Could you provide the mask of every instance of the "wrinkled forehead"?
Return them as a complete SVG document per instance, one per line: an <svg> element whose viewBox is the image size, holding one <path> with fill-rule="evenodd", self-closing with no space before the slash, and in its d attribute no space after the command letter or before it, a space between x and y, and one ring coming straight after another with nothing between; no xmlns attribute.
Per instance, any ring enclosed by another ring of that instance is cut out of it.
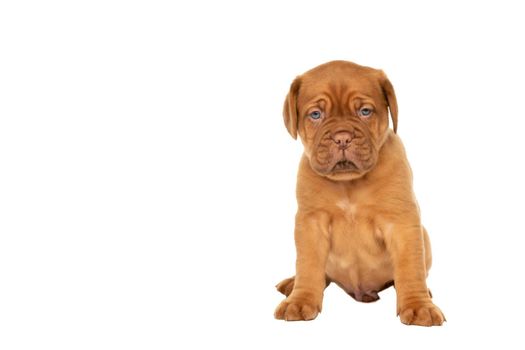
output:
<svg viewBox="0 0 525 350"><path fill-rule="evenodd" d="M301 85L299 91L298 102L300 105L311 102L321 96L327 95L336 102L348 101L354 96L364 96L382 101L384 99L380 84L378 71L371 69L337 69L333 70L310 71L304 74L301 78Z"/></svg>

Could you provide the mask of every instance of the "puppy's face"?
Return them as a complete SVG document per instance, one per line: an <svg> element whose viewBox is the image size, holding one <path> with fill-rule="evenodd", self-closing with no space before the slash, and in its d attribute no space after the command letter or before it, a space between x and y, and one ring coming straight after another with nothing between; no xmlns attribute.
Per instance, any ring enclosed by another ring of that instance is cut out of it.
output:
<svg viewBox="0 0 525 350"><path fill-rule="evenodd" d="M390 108L395 132L397 125L397 103L392 85L382 71L343 61L334 61L317 67L296 78L292 84L284 105L284 120L289 133L295 138L299 134L312 168L316 173L334 180L351 180L363 176L375 166L379 151L387 136L388 124L388 108Z"/></svg>

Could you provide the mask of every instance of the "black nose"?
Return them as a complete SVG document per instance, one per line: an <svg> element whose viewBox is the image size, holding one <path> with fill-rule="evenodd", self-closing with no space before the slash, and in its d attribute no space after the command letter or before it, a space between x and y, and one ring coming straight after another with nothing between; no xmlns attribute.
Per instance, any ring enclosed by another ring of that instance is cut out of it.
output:
<svg viewBox="0 0 525 350"><path fill-rule="evenodd" d="M347 148L352 140L352 135L350 132L346 131L339 131L332 136L332 140L338 145L340 149L344 149Z"/></svg>

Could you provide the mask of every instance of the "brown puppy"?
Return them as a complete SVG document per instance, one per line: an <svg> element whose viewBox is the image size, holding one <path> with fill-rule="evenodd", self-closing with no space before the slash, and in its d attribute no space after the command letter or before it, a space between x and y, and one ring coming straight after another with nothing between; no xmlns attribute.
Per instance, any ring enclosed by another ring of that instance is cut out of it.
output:
<svg viewBox="0 0 525 350"><path fill-rule="evenodd" d="M445 318L439 308L433 304L425 279L431 264L431 253L428 235L420 221L419 210L412 187L412 173L400 138L396 135L397 123L397 104L393 86L382 71L343 61L333 61L317 67L296 78L292 84L284 105L284 120L289 133L295 138L299 135L305 149L300 163L297 186L298 211L296 216L295 237L297 251L296 276L282 281L276 288L288 297L276 309L275 318L289 320L313 320L321 310L324 289L332 280L358 301L369 302L379 299L378 292L394 284L397 292L397 312L403 323L427 326L441 325ZM393 131L389 129L388 108L393 121Z"/></svg>

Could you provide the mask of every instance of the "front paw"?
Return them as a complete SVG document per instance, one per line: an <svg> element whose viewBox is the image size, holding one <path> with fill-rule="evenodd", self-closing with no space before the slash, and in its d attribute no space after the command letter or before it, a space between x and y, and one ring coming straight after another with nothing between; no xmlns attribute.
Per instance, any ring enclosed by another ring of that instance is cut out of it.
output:
<svg viewBox="0 0 525 350"><path fill-rule="evenodd" d="M316 301L313 297L302 297L290 296L281 302L275 311L274 315L276 319L280 319L288 321L311 320L315 319L319 312L321 312L321 302Z"/></svg>
<svg viewBox="0 0 525 350"><path fill-rule="evenodd" d="M429 300L424 300L410 303L400 307L399 315L401 322L408 325L431 326L441 326L446 319L440 309Z"/></svg>

